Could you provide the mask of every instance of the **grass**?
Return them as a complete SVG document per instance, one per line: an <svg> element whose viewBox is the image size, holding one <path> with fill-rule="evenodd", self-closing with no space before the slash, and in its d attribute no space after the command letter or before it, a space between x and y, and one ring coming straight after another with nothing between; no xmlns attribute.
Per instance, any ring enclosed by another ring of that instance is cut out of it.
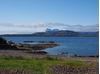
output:
<svg viewBox="0 0 100 74"><path fill-rule="evenodd" d="M1 69L6 70L4 69L13 70L21 70L28 71L32 72L28 74L30 74L34 72L39 72L35 74L48 74L47 71L49 72L49 68L50 66L59 65L67 65L77 67L88 67L89 65L84 62L80 61L72 60L61 60L48 57L41 59L33 59L35 58L31 59L25 59L21 57L11 57L13 56L8 57L2 56L4 57L0 57L0 69L3 70Z"/></svg>

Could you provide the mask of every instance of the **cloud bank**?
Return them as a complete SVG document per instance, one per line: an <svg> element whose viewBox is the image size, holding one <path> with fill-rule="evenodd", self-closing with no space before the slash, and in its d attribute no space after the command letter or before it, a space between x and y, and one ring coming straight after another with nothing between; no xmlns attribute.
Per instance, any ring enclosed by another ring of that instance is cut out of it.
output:
<svg viewBox="0 0 100 74"><path fill-rule="evenodd" d="M99 25L98 24L90 25L73 25L58 23L53 23L39 24L29 24L23 25L25 24L20 25L8 23L0 23L0 34L25 34L37 32L44 32L47 28L54 29L67 30L71 30L81 32L94 32L99 31Z"/></svg>

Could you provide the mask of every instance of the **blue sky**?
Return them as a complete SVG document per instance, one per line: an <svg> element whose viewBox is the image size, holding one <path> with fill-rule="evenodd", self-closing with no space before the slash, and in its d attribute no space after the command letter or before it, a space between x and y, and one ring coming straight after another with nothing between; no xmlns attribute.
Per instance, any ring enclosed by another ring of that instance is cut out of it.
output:
<svg viewBox="0 0 100 74"><path fill-rule="evenodd" d="M99 0L0 0L0 27L3 28L9 28L10 32L14 31L17 32L18 27L13 27L9 27L9 25L9 24L13 24L17 26L18 25L31 25L43 23L60 23L72 25L78 25L76 24L80 25L78 24L85 26L91 25L98 24L99 12ZM27 30L31 29L32 28L27 28L29 29L23 28L22 30L19 28L20 31L17 33L21 32L25 32L24 29ZM0 32L4 33L3 32L5 31L5 33L8 33L4 30L1 29ZM8 25L8 26L3 26L4 24ZM33 30L28 31L30 32Z"/></svg>

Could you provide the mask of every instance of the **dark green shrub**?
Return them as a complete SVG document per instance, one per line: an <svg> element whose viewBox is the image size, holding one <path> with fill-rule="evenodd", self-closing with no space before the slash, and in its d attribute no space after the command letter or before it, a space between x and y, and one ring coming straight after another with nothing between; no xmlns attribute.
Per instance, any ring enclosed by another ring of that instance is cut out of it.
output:
<svg viewBox="0 0 100 74"><path fill-rule="evenodd" d="M5 39L1 38L0 39L0 44L7 44L7 41Z"/></svg>

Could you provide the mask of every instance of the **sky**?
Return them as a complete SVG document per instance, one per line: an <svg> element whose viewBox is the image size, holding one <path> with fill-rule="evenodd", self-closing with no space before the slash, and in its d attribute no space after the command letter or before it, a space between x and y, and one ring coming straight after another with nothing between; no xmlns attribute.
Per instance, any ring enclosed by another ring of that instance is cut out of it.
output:
<svg viewBox="0 0 100 74"><path fill-rule="evenodd" d="M59 26L57 24L61 23L60 24L60 28L61 26L63 27L59 29L65 29L65 26L74 25L72 28L73 30L75 26L79 28L75 28L76 31L79 31L80 28L78 27L81 26L81 28L86 28L88 26L93 26L92 28L87 29L87 31L90 31L90 29L94 31L94 27L95 29L97 29L98 20L99 16L99 0L0 0L0 34L21 33L31 33L40 31L44 31L47 28L49 28L48 24L51 25L52 28L55 23L57 25L53 27L55 28ZM97 26L96 27L96 28L94 26L93 25ZM83 29L82 31L84 31ZM51 23L53 24L50 24Z"/></svg>

